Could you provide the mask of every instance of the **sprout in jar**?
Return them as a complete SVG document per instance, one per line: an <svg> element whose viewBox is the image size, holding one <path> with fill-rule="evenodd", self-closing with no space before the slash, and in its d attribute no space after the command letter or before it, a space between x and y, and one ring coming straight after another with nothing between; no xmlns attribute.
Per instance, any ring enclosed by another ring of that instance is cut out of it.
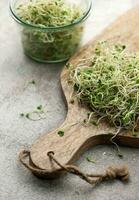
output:
<svg viewBox="0 0 139 200"><path fill-rule="evenodd" d="M51 62L56 61L62 61L66 60L76 51L79 46L82 37L83 31L83 23L77 23L84 15L84 11L80 8L74 5L65 4L64 0L33 0L35 1L30 0L25 4L21 4L16 7L16 11L18 16L22 21L31 26L24 26L22 33L22 40L25 53L31 57L39 61L46 61ZM75 24L73 27L69 25Z"/></svg>

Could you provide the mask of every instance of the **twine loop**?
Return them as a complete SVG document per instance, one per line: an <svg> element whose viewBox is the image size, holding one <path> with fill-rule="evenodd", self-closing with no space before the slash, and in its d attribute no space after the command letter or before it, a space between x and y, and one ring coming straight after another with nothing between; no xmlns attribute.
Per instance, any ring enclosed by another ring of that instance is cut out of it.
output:
<svg viewBox="0 0 139 200"><path fill-rule="evenodd" d="M129 172L127 167L126 166L118 167L120 168L110 166L110 167L107 168L105 177L103 178L113 179L117 178L123 181L127 181L129 177Z"/></svg>
<svg viewBox="0 0 139 200"><path fill-rule="evenodd" d="M48 156L50 157L50 160L52 160L59 166L64 170L68 172L78 176L87 182L92 185L96 185L96 184L105 180L116 179L120 179L122 181L128 181L129 177L129 171L127 166L122 166L118 167L110 166L106 169L105 173L99 174L96 173L92 174L87 174L82 172L77 166L73 165L63 165L55 158L54 153L55 152L48 152Z"/></svg>
<svg viewBox="0 0 139 200"><path fill-rule="evenodd" d="M86 181L88 183L94 186L103 181L115 179L118 179L124 182L129 180L129 171L127 166L123 166L117 167L113 166L109 166L104 173L99 173L101 174L95 173L88 174L81 171L77 166L73 165L66 164L64 165L59 162L56 158L54 154L54 152L50 151L52 152L48 152L47 154L50 160L50 162L53 162L57 164L61 169L61 170L75 175ZM22 150L19 155L19 159L24 166L30 170L31 171L36 173L34 174L43 175L43 176L47 175L48 171L44 169L41 169L31 165L25 161L25 158L28 157L30 158L30 152L27 150Z"/></svg>

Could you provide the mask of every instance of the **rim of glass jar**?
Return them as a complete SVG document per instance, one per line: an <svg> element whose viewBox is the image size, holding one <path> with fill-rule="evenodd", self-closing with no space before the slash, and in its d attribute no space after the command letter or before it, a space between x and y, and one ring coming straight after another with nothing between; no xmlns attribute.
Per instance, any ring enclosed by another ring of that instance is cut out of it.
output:
<svg viewBox="0 0 139 200"><path fill-rule="evenodd" d="M22 20L15 14L13 6L14 6L13 3L14 0L10 0L9 5L10 11L14 20L20 24L28 27L29 28L34 28L42 30L51 30L62 29L74 26L82 22L83 22L89 17L91 9L92 9L92 0L88 0L88 6L86 10L86 11L82 17L81 17L76 21L72 23L65 25L61 26L49 27L41 27L37 25L30 24Z"/></svg>

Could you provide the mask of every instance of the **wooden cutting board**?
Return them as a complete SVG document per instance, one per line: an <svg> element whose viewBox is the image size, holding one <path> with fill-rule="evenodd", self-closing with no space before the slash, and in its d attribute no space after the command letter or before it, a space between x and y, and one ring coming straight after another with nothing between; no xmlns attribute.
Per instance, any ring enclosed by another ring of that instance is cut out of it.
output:
<svg viewBox="0 0 139 200"><path fill-rule="evenodd" d="M110 127L108 123L103 122L97 126L84 126L76 122L82 121L86 118L86 114L87 110L76 102L73 104L70 103L70 99L73 91L73 89L68 82L68 71L66 67L62 70L61 79L61 83L67 106L68 112L65 121L60 128L49 133L45 133L36 140L32 145L30 149L30 160L33 166L39 169L45 169L46 177L52 176L56 174L60 169L56 164L52 164L47 154L49 151L53 151L55 153L55 157L63 164L67 164L71 163L75 160L87 149L91 146L102 144L109 144L112 136L108 133L115 133L115 128ZM113 42L121 42L127 45L128 49L134 51L139 51L139 7L137 7L132 9L119 18L98 36L81 49L77 54L73 56L69 62L75 66L75 68L80 59L89 57L94 46L97 41L104 40L109 40ZM131 147L139 147L139 136L133 136L131 132L123 132L117 137L116 141L121 145L125 145ZM62 138L56 133L60 130L64 130L66 132Z"/></svg>

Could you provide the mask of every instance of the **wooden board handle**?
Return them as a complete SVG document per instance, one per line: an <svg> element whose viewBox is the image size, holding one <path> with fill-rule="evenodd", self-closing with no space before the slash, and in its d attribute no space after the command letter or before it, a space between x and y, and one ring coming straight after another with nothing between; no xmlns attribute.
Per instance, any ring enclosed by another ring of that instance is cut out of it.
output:
<svg viewBox="0 0 139 200"><path fill-rule="evenodd" d="M58 130L63 129L64 125L59 129L48 134L43 136L33 144L30 150L30 157L33 164L40 169L41 169L45 170L47 178L48 177L54 177L61 170L59 166L55 163L50 162L50 158L48 156L48 152L54 152L55 158L57 158L59 162L63 165L72 163L79 158L79 156L89 148L89 147L102 144L111 144L110 140L112 136L110 133L110 128L106 123L102 123L98 126L99 127L95 126L92 127L92 125L88 127L87 128L79 123L78 123L68 128L65 128L65 132L63 137L60 137L57 133ZM124 145L132 147L139 147L139 138L137 138L133 136L132 137L130 133L122 133L122 135L120 135L116 138L116 142L121 145ZM111 128L111 132L115 133L115 129ZM65 127L68 127L66 122L64 123Z"/></svg>

